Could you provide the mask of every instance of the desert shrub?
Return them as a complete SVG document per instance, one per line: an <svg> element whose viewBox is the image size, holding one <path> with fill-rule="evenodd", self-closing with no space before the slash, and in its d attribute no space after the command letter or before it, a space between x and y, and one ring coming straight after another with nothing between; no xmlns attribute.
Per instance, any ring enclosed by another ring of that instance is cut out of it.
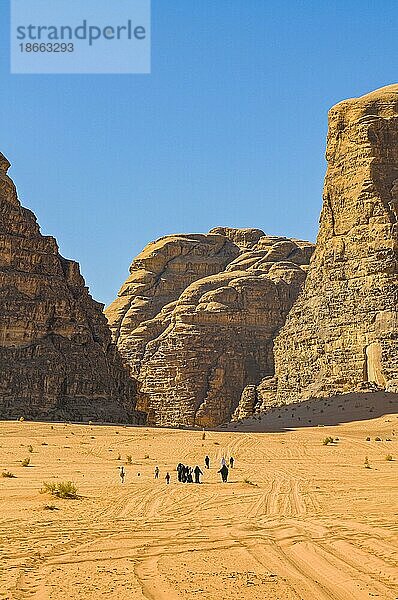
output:
<svg viewBox="0 0 398 600"><path fill-rule="evenodd" d="M376 441L382 441L380 437L376 437L375 440Z"/></svg>
<svg viewBox="0 0 398 600"><path fill-rule="evenodd" d="M214 445L220 445L220 443L216 441L215 440Z"/></svg>
<svg viewBox="0 0 398 600"><path fill-rule="evenodd" d="M127 455L126 458L127 465L128 464L132 464L132 457L131 455Z"/></svg>
<svg viewBox="0 0 398 600"><path fill-rule="evenodd" d="M9 471L7 470L3 470L1 474L2 477L7 478L15 478L15 475Z"/></svg>
<svg viewBox="0 0 398 600"><path fill-rule="evenodd" d="M334 441L333 437L329 436L327 436L323 441L323 445L325 445L332 444Z"/></svg>
<svg viewBox="0 0 398 600"><path fill-rule="evenodd" d="M120 461L122 457L121 458L121 454L118 454L117 459L119 461Z"/></svg>
<svg viewBox="0 0 398 600"><path fill-rule="evenodd" d="M20 422L23 422L25 420L24 417L21 416L19 419Z"/></svg>
<svg viewBox="0 0 398 600"><path fill-rule="evenodd" d="M258 487L258 485L254 483L250 480L247 478L245 478L244 481L247 485L252 485L250 486Z"/></svg>
<svg viewBox="0 0 398 600"><path fill-rule="evenodd" d="M145 459L149 459L150 457L147 453L144 457Z"/></svg>
<svg viewBox="0 0 398 600"><path fill-rule="evenodd" d="M50 482L43 482L43 485L40 491L40 493L49 493L54 494L56 490L58 484Z"/></svg>
<svg viewBox="0 0 398 600"><path fill-rule="evenodd" d="M45 510L59 510L58 507L52 504L45 504L43 508Z"/></svg>
<svg viewBox="0 0 398 600"><path fill-rule="evenodd" d="M385 457L385 460L388 461L392 461L393 459L392 455L391 454L387 454Z"/></svg>
<svg viewBox="0 0 398 600"><path fill-rule="evenodd" d="M368 437L367 436L366 441L371 441L371 439L372 438Z"/></svg>
<svg viewBox="0 0 398 600"><path fill-rule="evenodd" d="M371 468L369 462L368 456L365 456L364 466L369 469Z"/></svg>
<svg viewBox="0 0 398 600"><path fill-rule="evenodd" d="M42 445L43 446L47 446L48 444L46 442L42 442L41 446Z"/></svg>
<svg viewBox="0 0 398 600"><path fill-rule="evenodd" d="M69 481L55 483L51 482L43 482L43 486L40 493L49 493L60 498L65 499L74 499L78 497L77 492L77 488L75 484Z"/></svg>
<svg viewBox="0 0 398 600"><path fill-rule="evenodd" d="M33 446L31 445L28 446L28 451L29 453L33 453Z"/></svg>
<svg viewBox="0 0 398 600"><path fill-rule="evenodd" d="M57 484L57 495L61 498L77 498L77 489L76 485L72 482L71 481L67 481L65 482L61 482Z"/></svg>
<svg viewBox="0 0 398 600"><path fill-rule="evenodd" d="M28 467L30 463L30 459L31 458L27 457L21 461L22 466L24 467Z"/></svg>

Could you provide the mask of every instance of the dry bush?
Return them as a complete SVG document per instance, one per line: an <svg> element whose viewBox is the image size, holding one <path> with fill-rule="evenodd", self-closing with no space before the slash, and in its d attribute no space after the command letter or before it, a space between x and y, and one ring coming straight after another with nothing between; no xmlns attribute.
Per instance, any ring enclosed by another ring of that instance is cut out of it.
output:
<svg viewBox="0 0 398 600"><path fill-rule="evenodd" d="M76 485L70 481L54 483L43 482L43 486L40 493L49 493L60 498L65 499L74 499L78 498L77 489Z"/></svg>
<svg viewBox="0 0 398 600"><path fill-rule="evenodd" d="M252 486L257 487L258 487L258 485L254 483L250 480L247 478L244 479L244 483L245 483Z"/></svg>
<svg viewBox="0 0 398 600"><path fill-rule="evenodd" d="M21 461L22 466L24 467L28 467L30 463L30 459L31 458L27 457Z"/></svg>
<svg viewBox="0 0 398 600"><path fill-rule="evenodd" d="M393 460L393 456L391 454L387 454L385 457L386 462L387 461L391 461Z"/></svg>
<svg viewBox="0 0 398 600"><path fill-rule="evenodd" d="M329 436L327 436L323 441L323 445L333 444L334 442L334 441L333 437Z"/></svg>
<svg viewBox="0 0 398 600"><path fill-rule="evenodd" d="M15 478L16 476L14 474L7 470L3 470L1 474L2 477L5 478Z"/></svg>

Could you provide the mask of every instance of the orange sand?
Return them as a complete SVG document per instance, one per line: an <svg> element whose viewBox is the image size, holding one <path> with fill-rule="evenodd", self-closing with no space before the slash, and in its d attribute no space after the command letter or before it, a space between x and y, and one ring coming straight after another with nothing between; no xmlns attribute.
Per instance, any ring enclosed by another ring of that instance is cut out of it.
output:
<svg viewBox="0 0 398 600"><path fill-rule="evenodd" d="M394 599L398 597L398 414L389 414L375 419L324 427L311 427L278 433L243 433L236 431L205 432L190 431L112 426L0 422L0 469L7 468L17 476L13 479L0 478L0 598L11 600L139 599L166 600L189 599L239 600L327 600ZM211 471L204 471L203 485L178 484L175 471L177 461L202 466L205 453L211 455ZM38 492L43 481L61 481L71 479L78 484L80 500L61 500ZM237 459L228 484L220 484L218 472L220 457L232 454ZM132 465L126 465L126 484L120 484L117 465L124 463L127 455L132 455ZM340 438L334 446L324 446L321 441L328 435ZM172 483L167 487L163 478L167 469L172 473ZM152 479L155 465L161 468L161 480ZM24 468L19 462L29 455L32 465ZM45 510L45 504L53 504L60 510ZM369 457L370 469L364 468L365 455ZM395 458L386 462L387 453ZM33 454L26 449L31 443Z"/></svg>

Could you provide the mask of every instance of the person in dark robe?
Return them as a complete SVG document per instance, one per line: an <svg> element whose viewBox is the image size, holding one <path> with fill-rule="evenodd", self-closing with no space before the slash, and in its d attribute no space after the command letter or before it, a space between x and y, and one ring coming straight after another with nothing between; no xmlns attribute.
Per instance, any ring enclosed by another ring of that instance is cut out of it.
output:
<svg viewBox="0 0 398 600"><path fill-rule="evenodd" d="M121 481L121 483L124 483L125 475L125 471L123 466L122 466L120 467L119 468L119 473Z"/></svg>
<svg viewBox="0 0 398 600"><path fill-rule="evenodd" d="M200 475L203 475L203 473L198 465L196 465L195 469L194 467L195 483L200 483Z"/></svg>
<svg viewBox="0 0 398 600"><path fill-rule="evenodd" d="M227 482L229 470L227 466L225 465L224 464L218 472L219 473L220 473L222 478L222 482Z"/></svg>
<svg viewBox="0 0 398 600"><path fill-rule="evenodd" d="M205 468L209 469L210 467L210 459L208 455L206 455L204 460L205 464Z"/></svg>
<svg viewBox="0 0 398 600"><path fill-rule="evenodd" d="M170 474L167 472L165 477L166 483L167 484L171 483L170 482Z"/></svg>
<svg viewBox="0 0 398 600"><path fill-rule="evenodd" d="M187 476L187 482L189 483L193 483L193 471L191 467L187 467L188 471Z"/></svg>
<svg viewBox="0 0 398 600"><path fill-rule="evenodd" d="M234 467L234 463L235 461L233 457L231 456L229 460L230 468L233 468Z"/></svg>

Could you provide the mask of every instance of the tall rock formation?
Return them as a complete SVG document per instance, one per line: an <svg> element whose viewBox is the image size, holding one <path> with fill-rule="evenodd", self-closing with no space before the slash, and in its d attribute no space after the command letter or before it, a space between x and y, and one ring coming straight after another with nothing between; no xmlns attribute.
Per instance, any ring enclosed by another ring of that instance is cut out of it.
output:
<svg viewBox="0 0 398 600"><path fill-rule="evenodd" d="M273 339L286 317L302 286L313 247L311 243L266 235L259 229L217 228L205 235L185 235L167 236L147 246L131 265L130 275L106 313L120 351L140 383L138 406L147 413L150 423L168 425L176 424L213 426L229 420L246 385L258 383L263 377L274 374Z"/></svg>
<svg viewBox="0 0 398 600"><path fill-rule="evenodd" d="M278 385L277 400L288 402L311 396L320 396L350 391L373 383L384 388L397 389L398 369L398 227L398 85L391 85L361 97L342 102L330 110L326 157L328 162L319 232L316 248L302 294L293 307L275 343L275 356Z"/></svg>
<svg viewBox="0 0 398 600"><path fill-rule="evenodd" d="M0 418L69 419L100 419L111 421L142 422L145 416L135 411L135 384L123 366L117 349L111 342L111 334L102 311L103 306L92 299L80 273L78 264L60 256L55 238L41 235L34 213L20 205L14 184L7 174L11 163L0 153L0 414Z"/></svg>

